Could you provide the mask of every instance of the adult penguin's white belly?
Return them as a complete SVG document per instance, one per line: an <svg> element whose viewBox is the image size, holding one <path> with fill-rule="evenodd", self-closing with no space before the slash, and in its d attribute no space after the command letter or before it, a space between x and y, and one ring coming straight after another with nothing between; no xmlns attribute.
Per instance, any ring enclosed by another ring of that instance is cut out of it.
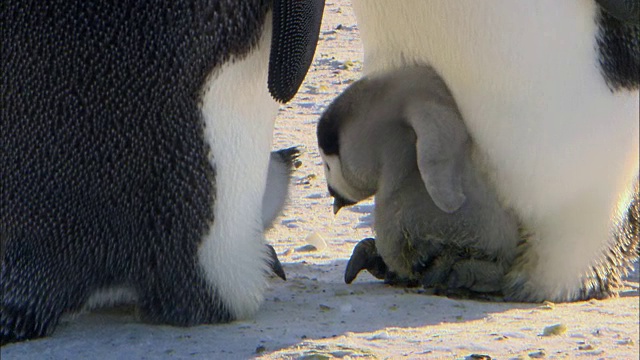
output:
<svg viewBox="0 0 640 360"><path fill-rule="evenodd" d="M638 175L638 84L619 84L606 79L600 66L598 5L592 0L570 1L541 0L537 1L369 1L353 0L365 51L365 73L377 73L416 62L431 64L445 80L453 93L487 171L505 205L516 212L530 235L521 255L508 277L507 292L512 299L531 301L549 300L566 301L595 296L606 296L610 290L595 283L604 276L593 273L606 259L605 252L614 247L611 234L615 217L624 215L633 194L632 184Z"/></svg>
<svg viewBox="0 0 640 360"><path fill-rule="evenodd" d="M271 96L266 86L267 75L268 52L271 30L267 22L257 49L242 60L227 64L210 80L203 98L202 110L205 120L205 137L211 149L211 163L216 169L216 201L214 207L215 221L199 250L199 259L208 279L219 288L220 295L240 319L254 313L262 301L262 296L266 283L266 260L256 261L267 257L263 246L255 246L256 239L262 239L262 200L264 188L252 185L266 183L267 168L273 128L278 105ZM243 282L242 289L236 285Z"/></svg>

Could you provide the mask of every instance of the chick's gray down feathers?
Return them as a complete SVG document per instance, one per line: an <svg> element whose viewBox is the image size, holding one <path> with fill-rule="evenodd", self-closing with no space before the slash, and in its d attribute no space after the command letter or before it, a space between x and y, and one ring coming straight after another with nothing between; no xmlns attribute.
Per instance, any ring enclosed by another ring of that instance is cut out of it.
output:
<svg viewBox="0 0 640 360"><path fill-rule="evenodd" d="M357 245L345 274L345 280L350 283L361 269L374 269L374 275L392 283L419 284L429 287L462 288L478 292L499 292L505 270L512 262L516 254L516 247L521 239L517 219L501 205L483 172L474 161L473 145L453 99L442 79L429 66L413 66L378 76L364 78L353 84L335 100L321 117L318 128L318 140L326 161L334 165L326 169L329 186L336 196L355 202L375 193L375 245L369 238ZM358 198L349 198L354 194L363 194ZM388 267L385 272L380 260Z"/></svg>

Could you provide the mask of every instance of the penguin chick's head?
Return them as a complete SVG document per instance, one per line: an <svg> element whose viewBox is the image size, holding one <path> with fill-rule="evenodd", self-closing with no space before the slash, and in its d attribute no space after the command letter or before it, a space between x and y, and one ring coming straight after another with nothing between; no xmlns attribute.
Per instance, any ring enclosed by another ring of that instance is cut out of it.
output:
<svg viewBox="0 0 640 360"><path fill-rule="evenodd" d="M365 130L369 129L359 129L358 120L363 114L362 104L366 103L359 95L364 95L360 90L367 80L362 80L350 87L333 101L321 117L318 123L317 135L320 154L323 160L325 176L330 194L334 199L334 214L338 212L341 207L353 205L375 194L377 184L371 179L376 179L377 169L377 162L374 158L375 151L371 148L376 144L369 144L377 138Z"/></svg>
<svg viewBox="0 0 640 360"><path fill-rule="evenodd" d="M465 158L469 147L469 137L454 100L446 85L433 68L423 65L402 67L394 71L360 79L354 83L335 99L319 119L317 132L318 142L324 162L326 180L335 199L334 212L344 205L355 203L375 194L382 188L386 195L403 187L404 182L419 177L435 204L444 212L451 213L459 209L466 200L462 187Z"/></svg>
<svg viewBox="0 0 640 360"><path fill-rule="evenodd" d="M320 152L324 162L324 171L330 195L334 198L333 209L335 215L342 207L353 205L360 201L365 199L370 196L353 187L345 177L342 171L342 166L340 158L338 155L327 155L321 150Z"/></svg>

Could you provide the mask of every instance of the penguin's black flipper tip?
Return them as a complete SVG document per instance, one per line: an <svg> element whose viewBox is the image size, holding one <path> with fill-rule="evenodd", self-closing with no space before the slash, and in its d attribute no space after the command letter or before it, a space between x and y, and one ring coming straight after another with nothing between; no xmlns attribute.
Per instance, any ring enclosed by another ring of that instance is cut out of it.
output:
<svg viewBox="0 0 640 360"><path fill-rule="evenodd" d="M281 263L278 258L274 248L270 245L267 244L268 251L271 268L271 269L275 275L276 275L283 280L286 281L286 275L283 268Z"/></svg>
<svg viewBox="0 0 640 360"><path fill-rule="evenodd" d="M387 272L387 267L381 257L378 253L375 244L375 240L372 238L367 238L360 241L355 247L351 257L348 262L344 277L345 283L349 284L353 282L361 270L368 270L372 275L378 279L385 279Z"/></svg>
<svg viewBox="0 0 640 360"><path fill-rule="evenodd" d="M283 162L287 164L293 168L299 168L302 163L299 159L300 154L302 153L301 146L293 146L291 147L282 149L275 151L281 158Z"/></svg>
<svg viewBox="0 0 640 360"><path fill-rule="evenodd" d="M269 91L275 100L282 103L286 103L294 97L306 75L314 56L320 29L324 6L324 0L274 0L273 15L273 31L269 64L268 85Z"/></svg>

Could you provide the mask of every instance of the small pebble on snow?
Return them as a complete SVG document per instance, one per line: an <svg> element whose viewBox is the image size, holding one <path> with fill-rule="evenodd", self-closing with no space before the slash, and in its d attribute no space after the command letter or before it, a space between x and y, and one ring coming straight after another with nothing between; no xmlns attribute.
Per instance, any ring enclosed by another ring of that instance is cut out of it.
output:
<svg viewBox="0 0 640 360"><path fill-rule="evenodd" d="M545 327L543 331L542 336L553 336L560 335L564 334L567 330L567 327L563 324L558 323L560 324L556 324Z"/></svg>
<svg viewBox="0 0 640 360"><path fill-rule="evenodd" d="M310 199L318 199L323 198L326 196L322 193L312 193L310 194L305 196L305 198Z"/></svg>
<svg viewBox="0 0 640 360"><path fill-rule="evenodd" d="M544 350L540 350L538 351L529 353L528 356L531 358L542 358L546 357L546 354Z"/></svg>
<svg viewBox="0 0 640 360"><path fill-rule="evenodd" d="M540 308L546 310L553 310L555 308L555 304L552 302L548 301L544 301Z"/></svg>
<svg viewBox="0 0 640 360"><path fill-rule="evenodd" d="M464 359L467 360L490 360L492 359L489 355L481 354L471 354Z"/></svg>
<svg viewBox="0 0 640 360"><path fill-rule="evenodd" d="M617 344L622 345L634 345L635 343L632 338L628 338L617 342Z"/></svg>
<svg viewBox="0 0 640 360"><path fill-rule="evenodd" d="M385 331L382 331L372 336L367 338L367 340L385 340L390 338L389 334Z"/></svg>
<svg viewBox="0 0 640 360"><path fill-rule="evenodd" d="M326 248L327 247L327 243L326 242L320 234L316 232L312 232L314 233L309 234L305 240L306 243L314 246L318 250L322 250Z"/></svg>
<svg viewBox="0 0 640 360"><path fill-rule="evenodd" d="M296 253L297 252L308 252L317 251L317 249L314 245L308 244L295 248Z"/></svg>

